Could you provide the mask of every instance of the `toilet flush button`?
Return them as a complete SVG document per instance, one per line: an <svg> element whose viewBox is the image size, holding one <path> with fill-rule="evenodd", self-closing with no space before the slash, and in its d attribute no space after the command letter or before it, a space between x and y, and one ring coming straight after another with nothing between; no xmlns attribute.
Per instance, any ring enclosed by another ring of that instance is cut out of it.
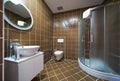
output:
<svg viewBox="0 0 120 81"><path fill-rule="evenodd" d="M64 39L60 38L58 39L57 40L58 43L63 43L64 41Z"/></svg>

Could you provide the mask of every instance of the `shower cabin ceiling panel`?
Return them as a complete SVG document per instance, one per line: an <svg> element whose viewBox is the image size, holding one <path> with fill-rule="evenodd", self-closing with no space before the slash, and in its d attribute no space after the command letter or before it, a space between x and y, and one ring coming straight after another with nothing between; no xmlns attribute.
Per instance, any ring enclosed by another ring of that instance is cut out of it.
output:
<svg viewBox="0 0 120 81"><path fill-rule="evenodd" d="M93 6L101 4L104 0L44 0L45 2L46 3L53 13L65 12L66 11L77 9L86 7Z"/></svg>

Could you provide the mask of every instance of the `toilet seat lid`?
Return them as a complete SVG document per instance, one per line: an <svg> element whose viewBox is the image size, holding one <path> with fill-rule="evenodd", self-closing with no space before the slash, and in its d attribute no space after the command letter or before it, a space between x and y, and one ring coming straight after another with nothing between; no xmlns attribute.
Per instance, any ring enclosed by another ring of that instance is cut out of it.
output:
<svg viewBox="0 0 120 81"><path fill-rule="evenodd" d="M64 52L62 51L57 50L56 52L55 50L55 54L60 54Z"/></svg>

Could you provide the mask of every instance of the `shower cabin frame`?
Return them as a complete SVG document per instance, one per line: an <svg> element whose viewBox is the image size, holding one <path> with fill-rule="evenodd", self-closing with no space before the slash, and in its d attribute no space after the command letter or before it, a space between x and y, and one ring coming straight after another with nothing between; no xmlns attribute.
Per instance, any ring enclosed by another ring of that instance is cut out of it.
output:
<svg viewBox="0 0 120 81"><path fill-rule="evenodd" d="M80 52L81 54L81 50L83 54L82 59L80 54L79 55L78 61L81 68L89 74L95 76L95 77L107 80L112 81L120 81L120 75L115 74L111 73L104 72L99 70L94 69L94 66L93 68L89 67L90 66L85 64L85 59L84 52L85 54L84 48L84 44L85 40L82 39L84 39L84 36L81 36L82 37L77 37L79 38L79 42L82 43L83 47L82 45L81 47L79 43L79 54ZM104 34L104 40L103 38L104 44L104 51L103 49L104 55L103 53L104 58L106 57L105 54L107 51L106 47L107 48L108 48L107 45L108 47L107 42L108 39L106 35L108 34L107 33L106 24L106 8L107 6L111 6L117 4L119 4L120 6L120 2L116 2L118 3L113 3L106 5L99 6L97 7L91 8L91 11L98 9L102 7L104 7L104 14L103 12L104 16L104 24L103 29L104 27L104 33L106 33L106 34L105 36ZM85 28L81 27L83 28L79 27L79 36L81 34L80 30L81 32L82 30L82 33L82 35L86 33L84 32L86 30L83 29ZM90 41L95 41L93 40L95 39L91 40L92 39L91 36L93 37L95 37L91 35L91 31L90 32ZM79 24L79 26L82 26L84 25L81 25L81 21ZM104 61L108 61L105 59L104 59ZM82 21L82 18L79 20ZM89 64L91 65L90 61ZM82 29L83 30L84 30L83 32ZM82 40L80 40L81 38Z"/></svg>

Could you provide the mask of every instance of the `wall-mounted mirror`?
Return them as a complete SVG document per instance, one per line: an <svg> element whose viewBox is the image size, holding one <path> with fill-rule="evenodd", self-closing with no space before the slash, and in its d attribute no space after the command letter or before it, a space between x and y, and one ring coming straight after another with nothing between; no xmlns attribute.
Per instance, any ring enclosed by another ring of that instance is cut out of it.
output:
<svg viewBox="0 0 120 81"><path fill-rule="evenodd" d="M12 26L18 29L23 30L27 30L31 28L32 28L33 24L33 18L31 13L29 9L23 4L19 2L17 1L19 0L4 0L5 10L4 11L5 15L4 13L4 19Z"/></svg>

